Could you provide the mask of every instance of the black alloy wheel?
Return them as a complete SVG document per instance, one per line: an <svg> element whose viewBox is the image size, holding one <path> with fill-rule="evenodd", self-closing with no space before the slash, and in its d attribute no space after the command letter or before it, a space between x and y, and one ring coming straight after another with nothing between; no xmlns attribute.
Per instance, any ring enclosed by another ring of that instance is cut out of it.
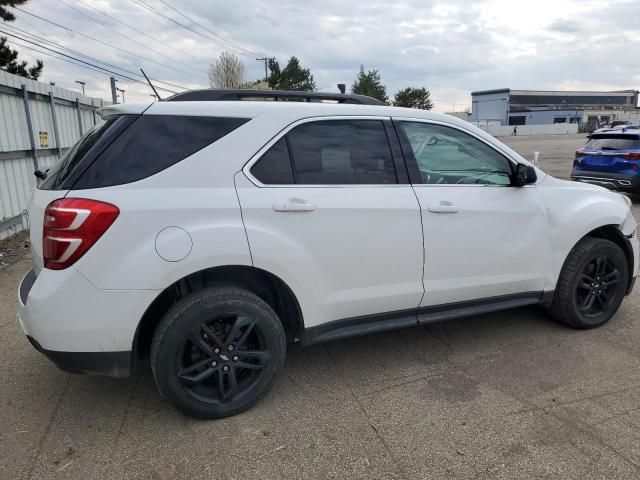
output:
<svg viewBox="0 0 640 480"><path fill-rule="evenodd" d="M616 290L617 286L620 282L620 272L613 261L605 254L603 254L590 260L585 266L581 274L581 278L577 285L576 292L576 307L582 314L588 317L599 316L608 310L616 296Z"/></svg>
<svg viewBox="0 0 640 480"><path fill-rule="evenodd" d="M243 289L227 287L216 287L195 292L180 300L166 313L157 329L152 342L151 359L152 370L160 393L171 401L173 405L189 415L200 418L219 418L239 413L251 407L270 390L284 364L286 352L286 336L281 322L270 306L257 296Z"/></svg>
<svg viewBox="0 0 640 480"><path fill-rule="evenodd" d="M602 238L586 237L577 244L569 254L564 264L557 283L553 301L550 308L552 315L559 321L576 328L594 328L607 322L618 310L627 291L629 280L629 265L625 253L616 243Z"/></svg>
<svg viewBox="0 0 640 480"><path fill-rule="evenodd" d="M257 381L272 356L271 347L265 338L255 320L242 313L233 313L202 321L184 341L181 350L176 357L178 378L188 392L195 398L206 403L222 404L232 402L248 392Z"/></svg>

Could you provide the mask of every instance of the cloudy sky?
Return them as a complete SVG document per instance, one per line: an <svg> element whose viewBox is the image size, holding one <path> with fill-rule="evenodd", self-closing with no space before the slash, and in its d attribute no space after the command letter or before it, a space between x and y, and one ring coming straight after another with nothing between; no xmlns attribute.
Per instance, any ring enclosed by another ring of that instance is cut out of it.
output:
<svg viewBox="0 0 640 480"><path fill-rule="evenodd" d="M21 8L33 15L16 10L17 21L9 24L22 39L10 39L25 59L42 58L46 64L41 80L69 88L79 87L74 80L85 81L88 95L110 99L109 74L96 72L25 48L57 48L44 40L72 49L76 58L83 54L114 66L135 73L142 66L150 77L164 82L167 89L208 87L208 65L224 50L234 51L245 63L251 80L264 75L264 65L255 60L257 54L277 57L283 63L293 54L313 73L319 91L336 91L336 83L352 84L360 65L379 70L389 95L406 86L427 87L440 111L462 110L470 105L470 91L505 87L526 89L588 90L640 88L640 31L637 23L640 16L640 0L597 1L593 0L501 0L469 1L407 0L403 1L345 0L234 0L31 0ZM123 78L117 84L126 91L126 100L150 100L150 88Z"/></svg>

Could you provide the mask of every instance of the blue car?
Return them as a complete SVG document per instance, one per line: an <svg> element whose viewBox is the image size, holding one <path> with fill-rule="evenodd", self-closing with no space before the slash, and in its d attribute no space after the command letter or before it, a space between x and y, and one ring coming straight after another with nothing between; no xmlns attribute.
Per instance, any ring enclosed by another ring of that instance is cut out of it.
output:
<svg viewBox="0 0 640 480"><path fill-rule="evenodd" d="M640 193L640 128L635 128L624 129L592 134L584 146L576 151L570 179L577 181L597 184L611 189L633 193Z"/></svg>

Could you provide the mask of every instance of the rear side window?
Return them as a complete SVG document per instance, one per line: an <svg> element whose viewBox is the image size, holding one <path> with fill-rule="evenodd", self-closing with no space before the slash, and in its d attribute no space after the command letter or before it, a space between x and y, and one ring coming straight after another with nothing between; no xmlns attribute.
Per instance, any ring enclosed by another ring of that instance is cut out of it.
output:
<svg viewBox="0 0 640 480"><path fill-rule="evenodd" d="M258 179L261 183L269 185L286 184L295 184L293 171L286 141L287 140L283 137L270 148L258 161L251 169L252 175Z"/></svg>
<svg viewBox="0 0 640 480"><path fill-rule="evenodd" d="M332 120L307 123L294 128L287 135L298 184L393 184L398 183L394 164L383 123L377 120Z"/></svg>
<svg viewBox="0 0 640 480"><path fill-rule="evenodd" d="M640 148L640 141L638 135L628 135L603 134L599 135L593 135L584 146L585 149L598 150L623 150Z"/></svg>
<svg viewBox="0 0 640 480"><path fill-rule="evenodd" d="M96 127L93 134L83 137L60 163L61 167L55 166L40 187L46 189L80 189L97 188L128 183L143 179L159 172L177 163L218 140L248 121L241 118L190 116L152 115L129 116L124 115L108 121L102 126Z"/></svg>

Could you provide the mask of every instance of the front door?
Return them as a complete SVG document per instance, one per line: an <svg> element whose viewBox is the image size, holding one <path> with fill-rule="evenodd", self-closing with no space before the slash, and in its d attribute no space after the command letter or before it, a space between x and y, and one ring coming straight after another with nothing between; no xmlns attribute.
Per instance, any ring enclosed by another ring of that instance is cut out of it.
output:
<svg viewBox="0 0 640 480"><path fill-rule="evenodd" d="M425 244L424 297L420 306L432 306L472 300L499 298L515 294L541 295L549 265L549 242L547 234L546 215L535 185L520 187L511 186L511 176L515 163L483 140L452 126L434 123L414 121L397 121L396 124L417 196L421 206Z"/></svg>

